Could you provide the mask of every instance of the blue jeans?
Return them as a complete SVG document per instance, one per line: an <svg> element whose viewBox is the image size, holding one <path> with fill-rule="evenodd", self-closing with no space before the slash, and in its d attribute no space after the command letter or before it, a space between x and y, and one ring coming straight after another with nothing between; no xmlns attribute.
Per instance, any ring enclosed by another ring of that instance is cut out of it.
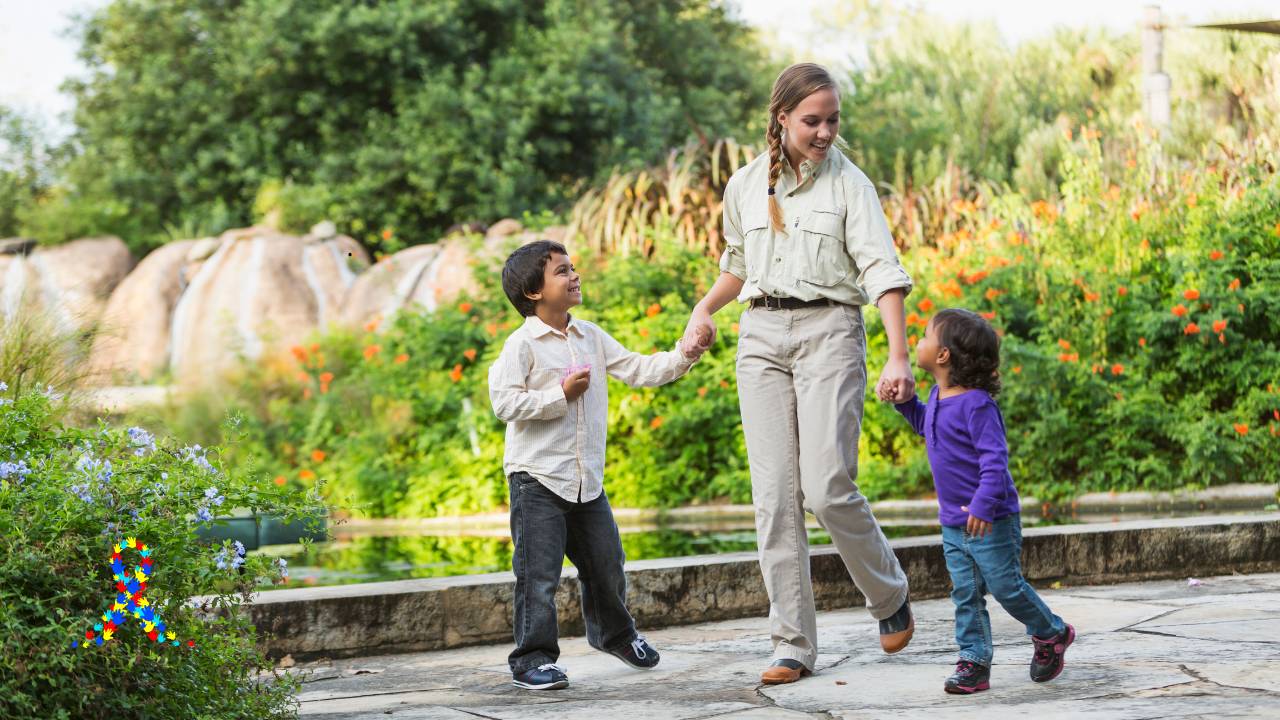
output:
<svg viewBox="0 0 1280 720"><path fill-rule="evenodd" d="M988 535L980 538L969 535L964 526L942 526L944 555L953 586L951 597L955 606L956 639L960 649L958 658L990 667L993 655L990 619L986 608L985 595L988 591L1010 615L1025 625L1027 634L1044 639L1052 638L1065 631L1066 623L1051 611L1022 575L1020 559L1022 546L1020 515L1014 514L995 521Z"/></svg>
<svg viewBox="0 0 1280 720"><path fill-rule="evenodd" d="M513 552L512 563L516 581L514 593L514 637L516 646L509 656L509 667L516 674L559 659L558 624L555 596L566 555L577 569L588 642L591 647L608 652L623 649L637 637L636 625L625 604L627 583L624 571L625 557L612 511L605 494L582 504L561 499L526 472L516 472L509 477Z"/></svg>

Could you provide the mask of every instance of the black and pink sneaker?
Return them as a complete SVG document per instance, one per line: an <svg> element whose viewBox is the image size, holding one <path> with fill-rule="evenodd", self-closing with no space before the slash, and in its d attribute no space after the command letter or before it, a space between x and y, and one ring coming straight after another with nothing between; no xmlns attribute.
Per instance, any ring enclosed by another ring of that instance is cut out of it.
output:
<svg viewBox="0 0 1280 720"><path fill-rule="evenodd" d="M972 694L976 692L988 690L990 686L989 680L990 676L990 671L988 667L966 660L957 661L955 672L945 680L944 691L950 694Z"/></svg>
<svg viewBox="0 0 1280 720"><path fill-rule="evenodd" d="M1030 667L1030 678L1036 682L1045 682L1056 678L1061 672L1065 663L1064 658L1066 649L1072 644L1075 638L1075 631L1072 625L1067 624L1065 631L1059 635L1048 639L1043 639L1032 636L1035 648Z"/></svg>

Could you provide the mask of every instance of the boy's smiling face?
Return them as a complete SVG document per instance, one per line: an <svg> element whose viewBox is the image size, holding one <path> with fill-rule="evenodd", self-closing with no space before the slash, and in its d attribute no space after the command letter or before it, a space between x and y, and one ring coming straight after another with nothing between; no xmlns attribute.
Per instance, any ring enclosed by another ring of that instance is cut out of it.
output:
<svg viewBox="0 0 1280 720"><path fill-rule="evenodd" d="M529 295L539 306L553 312L564 312L582 303L580 278L567 255L552 253L545 265L542 292Z"/></svg>

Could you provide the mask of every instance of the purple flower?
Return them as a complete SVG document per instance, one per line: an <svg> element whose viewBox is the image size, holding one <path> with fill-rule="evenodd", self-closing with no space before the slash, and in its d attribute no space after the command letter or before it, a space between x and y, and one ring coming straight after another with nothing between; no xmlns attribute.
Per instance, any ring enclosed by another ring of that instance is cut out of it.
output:
<svg viewBox="0 0 1280 720"><path fill-rule="evenodd" d="M0 462L0 479L7 479L15 476L17 481L20 485L32 471L30 467L26 464L25 460L19 460L15 462L10 461Z"/></svg>
<svg viewBox="0 0 1280 720"><path fill-rule="evenodd" d="M89 491L89 487L88 483L81 483L83 484L72 485L70 489L72 493L76 495L81 500L86 503L92 503L93 499Z"/></svg>
<svg viewBox="0 0 1280 720"><path fill-rule="evenodd" d="M207 459L205 450L198 444L181 449L184 458L199 467L212 474L216 474L216 470Z"/></svg>
<svg viewBox="0 0 1280 720"><path fill-rule="evenodd" d="M134 456L143 456L156 450L156 445L154 436L141 427L133 427L128 430L131 443L134 447Z"/></svg>
<svg viewBox="0 0 1280 720"><path fill-rule="evenodd" d="M213 517L206 506L202 506L197 509L196 514L197 519L202 522L209 522Z"/></svg>

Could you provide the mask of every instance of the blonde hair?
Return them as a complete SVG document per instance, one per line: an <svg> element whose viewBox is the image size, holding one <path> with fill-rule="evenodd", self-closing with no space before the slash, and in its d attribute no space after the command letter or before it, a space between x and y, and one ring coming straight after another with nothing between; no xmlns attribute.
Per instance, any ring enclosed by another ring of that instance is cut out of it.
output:
<svg viewBox="0 0 1280 720"><path fill-rule="evenodd" d="M800 63L792 65L781 72L773 86L769 108L769 119L765 136L769 154L768 195L769 214L773 228L778 231L784 231L785 221L781 208L775 197L775 186L780 175L784 158L782 146L782 127L778 119L778 114L792 111L802 101L813 93L826 88L837 89L836 84L829 72L822 66L811 63Z"/></svg>

